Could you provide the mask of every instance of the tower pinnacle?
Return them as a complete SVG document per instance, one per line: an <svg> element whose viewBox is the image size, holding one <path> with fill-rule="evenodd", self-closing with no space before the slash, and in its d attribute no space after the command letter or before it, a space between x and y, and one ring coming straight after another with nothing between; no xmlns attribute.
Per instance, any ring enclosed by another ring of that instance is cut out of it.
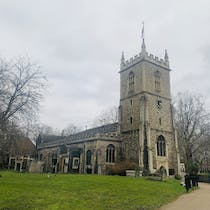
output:
<svg viewBox="0 0 210 210"><path fill-rule="evenodd" d="M168 54L166 48L165 50L165 54L164 58L167 63L168 61Z"/></svg>
<svg viewBox="0 0 210 210"><path fill-rule="evenodd" d="M122 50L121 63L121 67L125 65L125 63L124 52Z"/></svg>
<svg viewBox="0 0 210 210"><path fill-rule="evenodd" d="M168 54L166 49L165 52L164 60L167 66L169 67L169 59Z"/></svg>
<svg viewBox="0 0 210 210"><path fill-rule="evenodd" d="M146 47L145 42L143 37L142 41L141 50L142 52L146 52Z"/></svg>
<svg viewBox="0 0 210 210"><path fill-rule="evenodd" d="M141 37L142 39L141 52L144 53L146 52L146 47L144 39L145 39L144 34L144 22L141 24L143 25L142 28Z"/></svg>
<svg viewBox="0 0 210 210"><path fill-rule="evenodd" d="M124 63L125 60L124 56L124 52L122 50L121 63Z"/></svg>

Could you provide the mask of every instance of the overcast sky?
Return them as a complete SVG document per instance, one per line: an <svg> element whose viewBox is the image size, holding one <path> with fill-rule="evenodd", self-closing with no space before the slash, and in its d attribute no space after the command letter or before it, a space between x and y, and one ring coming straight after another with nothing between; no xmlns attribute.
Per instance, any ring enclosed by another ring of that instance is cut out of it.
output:
<svg viewBox="0 0 210 210"><path fill-rule="evenodd" d="M22 55L29 55L32 61L40 65L43 72L47 77L49 82L49 88L47 96L41 105L40 119L42 123L61 129L72 123L84 128L91 125L94 119L99 113L108 108L119 104L119 69L121 53L123 50L127 59L139 53L141 48L141 34L142 20L145 24L145 38L147 51L159 57L164 57L164 50L168 49L171 69L172 96L178 92L187 90L200 93L205 96L208 106L210 106L210 0L178 0L174 1L162 0L64 0L0 0L0 55L5 58L10 58Z"/></svg>

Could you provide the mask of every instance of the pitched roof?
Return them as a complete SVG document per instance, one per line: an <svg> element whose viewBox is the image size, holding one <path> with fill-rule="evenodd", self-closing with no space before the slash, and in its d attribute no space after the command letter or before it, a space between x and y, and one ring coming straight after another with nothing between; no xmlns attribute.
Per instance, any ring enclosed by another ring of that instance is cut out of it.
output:
<svg viewBox="0 0 210 210"><path fill-rule="evenodd" d="M66 137L65 136L49 135L42 135L38 137L41 139L38 139L37 144L44 143L48 143L52 142L52 143L56 141L60 141L64 140L64 139L68 141L68 140L75 141L73 140L78 140L87 138L94 137L98 134L106 134L115 133L117 132L118 124L119 123L112 123L114 124L109 124L93 128L82 131L75 134L70 135Z"/></svg>

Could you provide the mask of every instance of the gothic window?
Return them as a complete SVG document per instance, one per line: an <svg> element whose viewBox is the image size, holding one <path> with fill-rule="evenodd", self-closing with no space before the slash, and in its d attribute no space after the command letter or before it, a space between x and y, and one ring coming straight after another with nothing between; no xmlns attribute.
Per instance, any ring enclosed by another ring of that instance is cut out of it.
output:
<svg viewBox="0 0 210 210"><path fill-rule="evenodd" d="M135 76L133 72L131 71L129 74L129 92L133 92L134 90L134 78Z"/></svg>
<svg viewBox="0 0 210 210"><path fill-rule="evenodd" d="M107 146L106 155L106 162L110 163L114 163L115 161L115 149L114 145L110 144Z"/></svg>
<svg viewBox="0 0 210 210"><path fill-rule="evenodd" d="M91 150L88 150L86 153L86 165L91 165Z"/></svg>
<svg viewBox="0 0 210 210"><path fill-rule="evenodd" d="M43 157L43 154L40 154L39 160L41 161Z"/></svg>
<svg viewBox="0 0 210 210"><path fill-rule="evenodd" d="M130 118L130 124L134 123L133 122L133 118L131 116Z"/></svg>
<svg viewBox="0 0 210 210"><path fill-rule="evenodd" d="M161 80L160 82L161 78L161 75L159 71L157 71L159 70L155 71L154 78L155 76L155 91L160 92L161 90Z"/></svg>
<svg viewBox="0 0 210 210"><path fill-rule="evenodd" d="M66 154L67 153L67 149L66 145L62 145L61 147L60 145L60 154Z"/></svg>
<svg viewBox="0 0 210 210"><path fill-rule="evenodd" d="M165 139L161 134L158 138L157 143L157 155L160 156L166 156L166 148Z"/></svg>
<svg viewBox="0 0 210 210"><path fill-rule="evenodd" d="M57 164L57 155L58 154L54 153L52 155L52 164L55 165Z"/></svg>

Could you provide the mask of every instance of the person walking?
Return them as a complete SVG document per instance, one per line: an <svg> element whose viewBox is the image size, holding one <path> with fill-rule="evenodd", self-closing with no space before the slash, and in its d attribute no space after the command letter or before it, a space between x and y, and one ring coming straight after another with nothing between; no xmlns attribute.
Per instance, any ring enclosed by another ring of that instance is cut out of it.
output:
<svg viewBox="0 0 210 210"><path fill-rule="evenodd" d="M186 174L185 177L185 184L186 192L188 192L191 187L190 178L188 174Z"/></svg>

